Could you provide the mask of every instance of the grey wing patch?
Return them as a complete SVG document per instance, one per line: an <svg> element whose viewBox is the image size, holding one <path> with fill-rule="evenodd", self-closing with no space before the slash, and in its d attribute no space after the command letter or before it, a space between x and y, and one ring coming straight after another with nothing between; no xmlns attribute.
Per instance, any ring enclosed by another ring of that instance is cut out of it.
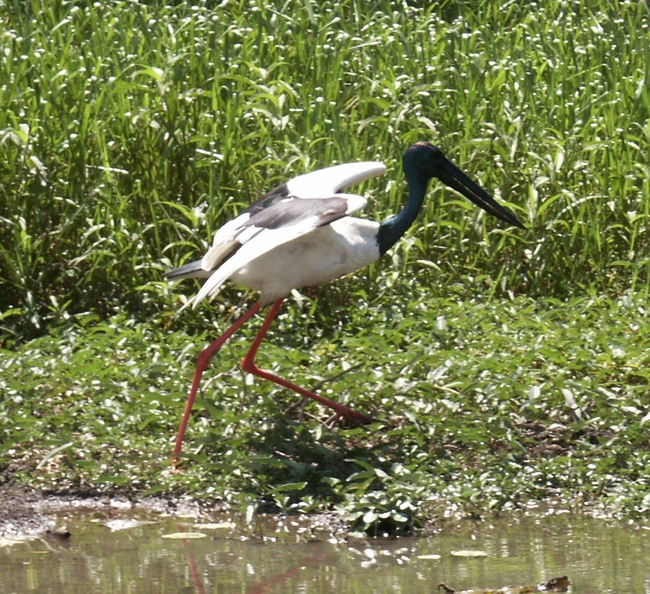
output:
<svg viewBox="0 0 650 594"><path fill-rule="evenodd" d="M348 199L341 197L317 198L304 199L286 195L284 198L274 200L269 204L251 213L250 217L241 227L253 227L268 229L274 229L297 224L308 219L314 219L313 228L319 227L330 223L346 216L348 209Z"/></svg>

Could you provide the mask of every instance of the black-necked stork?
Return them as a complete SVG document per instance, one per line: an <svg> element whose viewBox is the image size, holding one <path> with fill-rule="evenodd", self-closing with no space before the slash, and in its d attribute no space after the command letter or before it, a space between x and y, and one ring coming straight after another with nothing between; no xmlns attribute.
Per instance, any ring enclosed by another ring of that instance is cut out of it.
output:
<svg viewBox="0 0 650 594"><path fill-rule="evenodd" d="M338 165L299 176L269 192L220 229L215 236L212 246L203 258L166 273L167 279L208 278L192 302L194 308L205 298L213 298L227 280L261 292L258 301L215 341L199 354L192 385L172 455L173 466L178 458L189 417L202 375L211 358L234 333L265 305L273 304L242 363L244 371L276 383L319 402L354 424L363 424L375 421L372 417L300 387L258 367L253 360L285 297L294 289L324 284L360 269L377 260L393 246L412 224L421 209L429 180L436 177L489 213L516 227L525 228L514 214L495 200L448 159L440 148L426 142L418 142L409 147L403 157L403 169L408 185L408 197L402 212L382 223L349 216L365 207L366 201L363 197L341 192L347 187L384 173L387 168L380 162L363 162Z"/></svg>

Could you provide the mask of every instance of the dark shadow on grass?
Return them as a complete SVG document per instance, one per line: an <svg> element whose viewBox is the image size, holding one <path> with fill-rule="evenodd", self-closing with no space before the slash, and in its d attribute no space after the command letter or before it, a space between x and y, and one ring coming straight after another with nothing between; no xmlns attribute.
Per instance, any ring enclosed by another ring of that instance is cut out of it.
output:
<svg viewBox="0 0 650 594"><path fill-rule="evenodd" d="M377 435L383 436L384 427L380 424L351 429L340 428L316 430L311 422L299 423L282 417L269 424L262 430L256 431L250 426L240 426L241 431L236 437L228 439L227 450L222 449L222 456L213 450L205 462L223 477L225 473L240 472L242 479L237 488L243 493L256 499L258 513L299 513L322 511L341 503L353 515L359 510L358 522L352 521L352 528L369 529L361 520L365 508L364 495L380 493L391 487L391 480L386 478L390 475L392 464L404 458L398 449L386 448L383 439L377 441ZM370 531L393 534L410 532L411 526L407 523L387 523L378 518ZM214 433L208 440L214 442Z"/></svg>

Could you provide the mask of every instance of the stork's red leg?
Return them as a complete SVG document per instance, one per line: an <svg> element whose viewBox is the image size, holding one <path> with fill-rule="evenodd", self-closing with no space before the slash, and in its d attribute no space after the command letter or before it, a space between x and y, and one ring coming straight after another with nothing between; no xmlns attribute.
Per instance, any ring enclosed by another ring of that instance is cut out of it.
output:
<svg viewBox="0 0 650 594"><path fill-rule="evenodd" d="M242 366L243 370L254 375L273 382L314 400L328 407L352 423L357 425L370 423L376 421L373 417L359 412L339 403L337 403L313 392L309 391L286 380L270 372L261 369L256 365L254 361L257 351L273 321L279 312L283 299L280 299L274 303L243 361Z"/></svg>
<svg viewBox="0 0 650 594"><path fill-rule="evenodd" d="M180 426L177 435L171 462L173 471L176 472L176 465L182 447L182 443L193 405L200 383L201 378L203 373L207 367L211 358L231 336L241 328L241 326L260 310L261 306L259 302L257 302L247 311L217 339L199 354L192 384Z"/></svg>

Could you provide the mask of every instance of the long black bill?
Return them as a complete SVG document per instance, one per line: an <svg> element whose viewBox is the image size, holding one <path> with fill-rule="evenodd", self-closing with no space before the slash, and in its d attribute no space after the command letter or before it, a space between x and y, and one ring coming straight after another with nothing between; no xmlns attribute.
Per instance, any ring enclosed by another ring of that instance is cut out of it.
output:
<svg viewBox="0 0 650 594"><path fill-rule="evenodd" d="M443 161L439 166L440 168L436 175L441 181L467 198L475 204L490 214L510 224L522 229L526 228L519 220L514 213L494 200L487 192L471 179L459 168L445 157Z"/></svg>

